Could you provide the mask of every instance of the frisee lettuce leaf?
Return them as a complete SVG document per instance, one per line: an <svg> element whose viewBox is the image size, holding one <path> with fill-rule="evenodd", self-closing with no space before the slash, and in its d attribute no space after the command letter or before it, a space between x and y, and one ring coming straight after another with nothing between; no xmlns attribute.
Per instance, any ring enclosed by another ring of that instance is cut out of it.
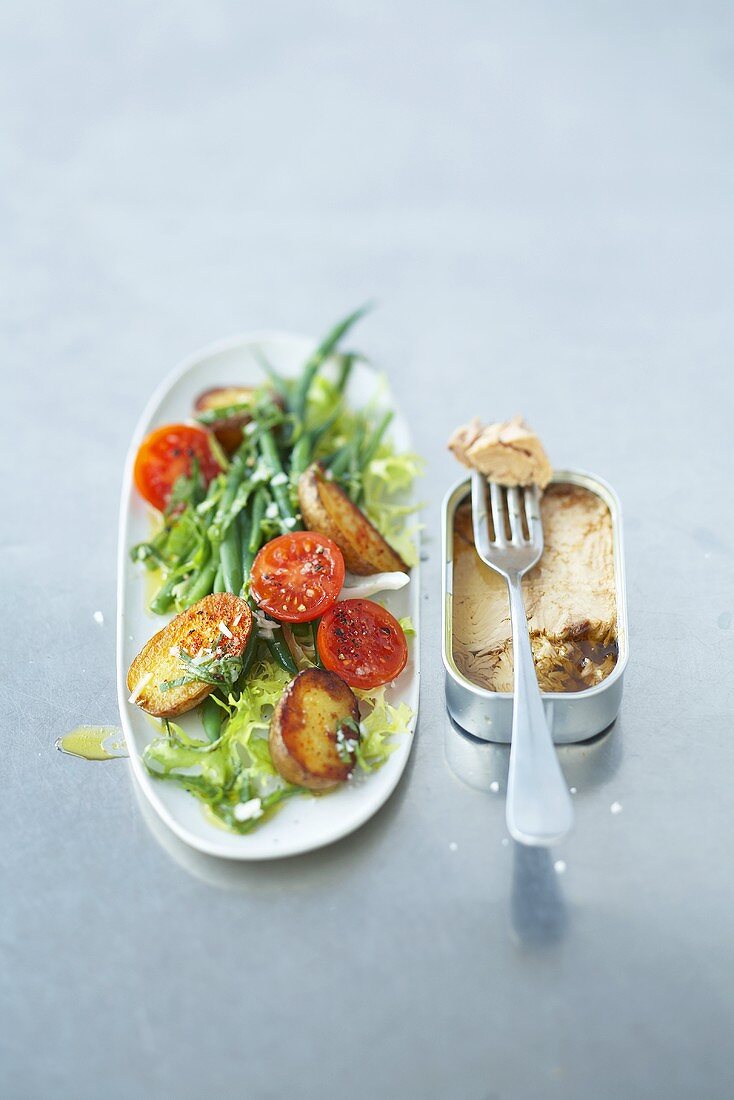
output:
<svg viewBox="0 0 734 1100"><path fill-rule="evenodd" d="M409 489L415 480L422 472L423 464L421 457L409 452L397 455L389 441L381 444L376 458L367 465L363 478L363 509L384 537L410 567L418 561L417 534L421 526L418 522L408 522L408 518L419 510L419 504L405 503Z"/></svg>
<svg viewBox="0 0 734 1100"><path fill-rule="evenodd" d="M415 637L417 632L410 616L404 616L398 620L400 626L407 640L408 639Z"/></svg>
<svg viewBox="0 0 734 1100"><path fill-rule="evenodd" d="M394 737L406 733L413 714L412 709L404 701L394 706L385 699L386 688L384 686L368 691L359 691L355 693L369 709L360 722L362 736L356 750L357 763L364 772L374 771L385 763L389 756L397 747Z"/></svg>
<svg viewBox="0 0 734 1100"><path fill-rule="evenodd" d="M147 746L142 758L149 772L157 778L174 782L205 803L213 814L230 829L242 833L250 832L286 797L300 792L301 788L288 784L277 774L270 757L267 739L272 712L290 678L288 673L268 658L261 657L253 667L243 690L237 695L231 693L222 705L227 713L218 739L213 742L196 742L174 723L167 723L166 731ZM236 820L235 807L253 798L262 799L262 816L244 821Z"/></svg>

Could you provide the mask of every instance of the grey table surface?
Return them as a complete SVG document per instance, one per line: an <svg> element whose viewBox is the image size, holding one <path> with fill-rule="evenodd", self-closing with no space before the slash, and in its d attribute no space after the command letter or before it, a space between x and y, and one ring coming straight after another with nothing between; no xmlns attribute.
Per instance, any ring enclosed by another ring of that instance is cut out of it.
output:
<svg viewBox="0 0 734 1100"><path fill-rule="evenodd" d="M79 1L0 6L2 281L3 630L0 963L0 1093L5 1097L454 1097L475 1099L732 1096L733 573L734 527L731 510L734 28L728 3L273 3L92 4ZM149 391L183 354L221 335L265 326L313 334L368 297L380 307L360 328L360 344L389 374L426 458L421 717L412 758L399 791L371 824L331 849L289 862L231 868L190 854L146 819L124 761L94 765L55 753L54 738L78 722L117 722L114 680L115 552L119 481L128 438ZM440 497L457 472L443 444L451 428L472 413L498 417L521 409L541 432L556 464L588 467L613 482L625 505L632 652L621 719L599 742L562 751L569 783L577 787L575 833L547 858L507 843L502 809L507 750L487 747L479 765L501 783L498 795L466 785L449 770L440 647Z"/></svg>

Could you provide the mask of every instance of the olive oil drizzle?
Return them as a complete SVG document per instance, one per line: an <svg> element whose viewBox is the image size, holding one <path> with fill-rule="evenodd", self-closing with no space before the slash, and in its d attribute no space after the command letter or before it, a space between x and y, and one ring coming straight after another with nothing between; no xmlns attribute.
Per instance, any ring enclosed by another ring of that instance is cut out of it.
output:
<svg viewBox="0 0 734 1100"><path fill-rule="evenodd" d="M115 726L95 726L79 725L55 741L56 749L68 755L88 760L99 761L114 759L128 756L122 729Z"/></svg>

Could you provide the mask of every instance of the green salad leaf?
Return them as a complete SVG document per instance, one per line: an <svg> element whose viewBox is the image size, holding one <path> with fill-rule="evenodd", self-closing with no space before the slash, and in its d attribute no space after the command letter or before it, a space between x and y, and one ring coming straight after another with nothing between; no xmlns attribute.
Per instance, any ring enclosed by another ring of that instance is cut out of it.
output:
<svg viewBox="0 0 734 1100"><path fill-rule="evenodd" d="M361 737L356 749L357 763L364 772L372 772L385 763L389 756L398 747L394 737L406 733L413 715L412 708L405 703L391 704L385 698L386 689L384 686L373 690L356 692L367 712L360 722Z"/></svg>
<svg viewBox="0 0 734 1100"><path fill-rule="evenodd" d="M290 678L289 674L273 661L262 655L254 665L240 694L231 693L222 705L226 713L219 738L213 742L193 740L175 723L165 723L163 733L149 744L142 755L145 766L154 777L176 783L207 804L211 813L230 829L242 833L251 831L262 818L285 798L300 792L301 788L286 783L274 769L268 747L268 731L272 712ZM258 800L261 805L249 808L253 815L240 820L240 808Z"/></svg>
<svg viewBox="0 0 734 1100"><path fill-rule="evenodd" d="M407 639L415 637L417 632L410 616L405 616L398 620L401 627L406 638Z"/></svg>
<svg viewBox="0 0 734 1100"><path fill-rule="evenodd" d="M389 443L383 443L378 452L378 456L369 463L364 472L364 510L383 536L410 567L416 565L418 558L415 538L421 526L418 522L408 523L407 519L418 511L419 505L404 503L407 492L415 479L422 473L423 463L419 456L411 453L396 454Z"/></svg>

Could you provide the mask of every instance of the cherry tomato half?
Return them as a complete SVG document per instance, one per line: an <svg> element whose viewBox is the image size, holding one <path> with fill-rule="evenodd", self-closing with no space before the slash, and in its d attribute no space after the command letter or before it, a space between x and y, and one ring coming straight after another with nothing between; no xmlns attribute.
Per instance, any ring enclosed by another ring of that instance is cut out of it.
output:
<svg viewBox="0 0 734 1100"><path fill-rule="evenodd" d="M317 647L321 661L325 668L336 673L352 687L368 689L388 683L397 677L407 663L408 653L405 635L398 621L385 609L375 602L364 599L351 599L337 603L323 616L317 634Z"/></svg>
<svg viewBox="0 0 734 1100"><path fill-rule="evenodd" d="M134 469L134 478L137 489L145 499L160 511L164 511L174 485L179 477L190 473L194 458L198 460L199 468L207 485L220 471L220 466L211 449L211 438L208 432L202 428L181 424L175 424L158 428L145 438L137 453Z"/></svg>
<svg viewBox="0 0 734 1100"><path fill-rule="evenodd" d="M258 553L251 569L251 592L259 606L274 618L288 622L302 622L314 620L329 609L336 601L343 585L345 576L345 565L341 551L333 541L322 535L307 530L279 536L270 541Z"/></svg>

